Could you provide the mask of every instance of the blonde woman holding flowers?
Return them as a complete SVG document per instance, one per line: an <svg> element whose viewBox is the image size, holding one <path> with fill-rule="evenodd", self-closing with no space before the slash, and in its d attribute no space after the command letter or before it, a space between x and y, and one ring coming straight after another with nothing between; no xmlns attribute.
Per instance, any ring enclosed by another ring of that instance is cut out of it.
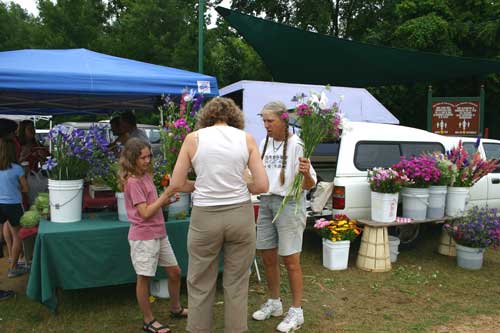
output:
<svg viewBox="0 0 500 333"><path fill-rule="evenodd" d="M303 232L306 224L305 194L302 195L299 203L292 199L288 201L273 223L284 197L292 185L295 175L299 172L303 174L304 178L302 185L303 190L308 190L315 186L317 180L315 172L308 159L303 158L303 150L300 139L297 135L289 133L288 113L285 105L281 102L270 102L263 107L262 116L267 135L260 146L261 157L269 180L269 191L261 196L257 225L257 249L261 251L267 279L269 298L253 315L254 320L265 320L273 316L281 316L283 312L282 302L280 298L280 280L279 257L283 258L287 270L293 300L287 314L283 320L277 327L277 331L288 332L298 329L304 322L304 317L301 303L303 288L303 279L300 258L302 247Z"/></svg>
<svg viewBox="0 0 500 333"><path fill-rule="evenodd" d="M230 98L215 98L206 104L199 116L196 131L188 134L181 148L174 170L169 190L178 191L193 191L193 206L187 242L189 261L187 279L189 311L187 330L194 333L211 332L214 300L220 253L224 251L224 271L223 276L224 298L224 331L233 333L248 332L247 319L249 272L255 253L255 229L253 208L251 202L250 193L259 194L268 190L268 180L259 153L257 145L251 135L243 131L244 123L243 113ZM249 184L245 183L244 174L248 166L252 174L253 182ZM195 182L187 180L188 170L193 167L197 177Z"/></svg>

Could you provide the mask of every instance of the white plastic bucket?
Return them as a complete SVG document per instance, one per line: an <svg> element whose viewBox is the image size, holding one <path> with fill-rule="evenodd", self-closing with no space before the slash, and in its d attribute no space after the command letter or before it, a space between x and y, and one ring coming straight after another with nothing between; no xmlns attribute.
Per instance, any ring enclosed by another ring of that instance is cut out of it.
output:
<svg viewBox="0 0 500 333"><path fill-rule="evenodd" d="M337 241L333 242L327 239L323 239L323 266L331 270L342 270L347 269L349 253L350 241Z"/></svg>
<svg viewBox="0 0 500 333"><path fill-rule="evenodd" d="M167 279L163 279L157 280L151 279L150 282L150 294L156 297L161 298L167 299L170 297L168 289L168 281Z"/></svg>
<svg viewBox="0 0 500 333"><path fill-rule="evenodd" d="M388 238L389 242L390 254L390 259L391 263L393 263L397 261L397 259L399 252L398 250L400 242L400 239L397 237L389 235Z"/></svg>
<svg viewBox="0 0 500 333"><path fill-rule="evenodd" d="M121 221L127 222L129 221L128 218L125 205L124 193L122 192L117 192L116 191L115 196L117 200L118 215L118 219Z"/></svg>
<svg viewBox="0 0 500 333"><path fill-rule="evenodd" d="M50 206L50 216L52 222L64 223L81 221L82 211L83 180L84 179L76 180L55 180L49 179L48 183Z"/></svg>
<svg viewBox="0 0 500 333"><path fill-rule="evenodd" d="M459 267L466 269L473 270L477 270L482 267L485 248L473 248L456 244L457 263Z"/></svg>
<svg viewBox="0 0 500 333"><path fill-rule="evenodd" d="M415 188L403 187L401 192L403 200L403 216L417 220L424 220L427 215L427 209L429 197L429 188Z"/></svg>
<svg viewBox="0 0 500 333"><path fill-rule="evenodd" d="M444 217L445 212L446 198L447 190L447 186L429 186L429 204L427 210L427 218L432 219L438 219Z"/></svg>
<svg viewBox="0 0 500 333"><path fill-rule="evenodd" d="M397 212L398 201L399 193L383 193L371 191L371 220L378 222L394 222L396 218Z"/></svg>
<svg viewBox="0 0 500 333"><path fill-rule="evenodd" d="M463 215L468 199L470 187L448 187L447 195L446 200L446 216L458 216Z"/></svg>
<svg viewBox="0 0 500 333"><path fill-rule="evenodd" d="M189 216L190 198L190 193L181 192L179 193L180 197L179 201L172 203L168 206L168 218L171 219L183 219Z"/></svg>

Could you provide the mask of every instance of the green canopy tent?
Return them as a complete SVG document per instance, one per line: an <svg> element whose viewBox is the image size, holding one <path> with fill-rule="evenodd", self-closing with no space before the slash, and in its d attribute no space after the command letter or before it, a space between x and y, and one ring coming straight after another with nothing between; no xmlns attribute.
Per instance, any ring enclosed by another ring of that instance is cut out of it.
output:
<svg viewBox="0 0 500 333"><path fill-rule="evenodd" d="M481 76L492 73L500 73L500 61L484 59L451 56L366 44L306 31L244 14L221 7L217 7L217 11L231 24L258 53L271 72L274 80L282 82L317 84L329 84L338 86L361 87L444 80L466 77Z"/></svg>

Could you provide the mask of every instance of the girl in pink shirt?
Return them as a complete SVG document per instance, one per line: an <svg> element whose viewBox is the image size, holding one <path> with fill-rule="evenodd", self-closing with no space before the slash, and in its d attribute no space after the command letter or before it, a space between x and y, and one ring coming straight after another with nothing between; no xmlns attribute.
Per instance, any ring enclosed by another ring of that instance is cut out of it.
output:
<svg viewBox="0 0 500 333"><path fill-rule="evenodd" d="M172 317L187 317L188 311L180 305L180 269L166 234L164 218L161 208L171 202L170 198L173 194L166 190L159 197L152 179L151 148L149 144L139 139L131 138L126 144L120 158L120 179L123 185L125 194L125 204L128 218L131 223L128 238L131 250L131 259L137 275L136 292L137 299L144 318L143 331L150 332L166 333L171 332L167 325L160 324L153 316L149 300L149 284L151 277L155 276L158 265L164 267L168 277L168 287L170 295L170 311Z"/></svg>

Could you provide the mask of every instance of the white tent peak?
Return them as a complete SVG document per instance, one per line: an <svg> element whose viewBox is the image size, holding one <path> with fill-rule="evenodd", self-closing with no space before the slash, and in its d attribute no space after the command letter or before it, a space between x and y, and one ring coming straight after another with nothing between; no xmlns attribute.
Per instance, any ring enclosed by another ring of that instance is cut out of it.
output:
<svg viewBox="0 0 500 333"><path fill-rule="evenodd" d="M292 101L293 97L300 93L309 94L310 90L318 92L325 91L330 103L337 102L341 111L348 120L353 121L393 124L399 124L399 120L389 111L372 95L365 88L355 88L330 86L329 90L325 90L325 86L320 85L316 85L260 81L242 80L227 86L219 90L220 96L232 97L242 108L245 115L245 130L252 134L258 143L265 137L265 131L261 119L258 115L266 103L273 101L281 101L290 109L296 107L296 102Z"/></svg>

